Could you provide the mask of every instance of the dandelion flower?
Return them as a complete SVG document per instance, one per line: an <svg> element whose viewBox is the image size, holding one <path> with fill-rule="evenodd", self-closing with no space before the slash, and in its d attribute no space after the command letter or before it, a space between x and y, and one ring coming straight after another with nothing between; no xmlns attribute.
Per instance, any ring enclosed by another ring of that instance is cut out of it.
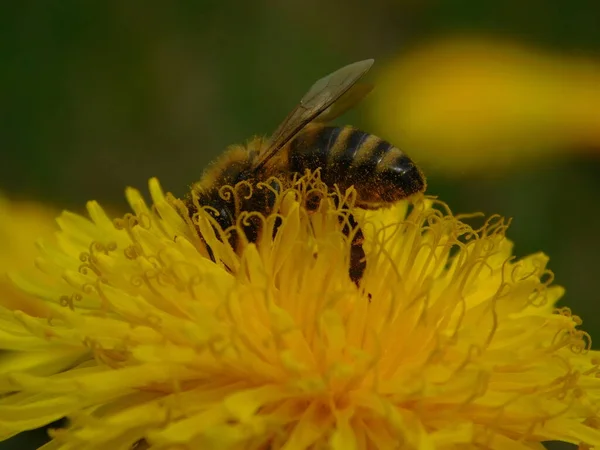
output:
<svg viewBox="0 0 600 450"><path fill-rule="evenodd" d="M350 240L341 230L347 211L337 209L332 198L325 198L317 212L308 212L301 203L307 191L328 194L317 178L307 177L278 195L273 214L263 218L262 232L256 244L243 243L235 253L210 215L203 207L190 219L182 202L163 192L157 180L150 180L151 207L134 188L126 191L133 213L112 221L95 201L88 204L90 220L68 212L60 215L56 245L41 243L37 275L12 273L13 282L28 295L43 299L51 311L48 320L5 308L0 314L3 345L29 355L28 366L7 362L0 366L0 382L5 395L0 402L0 432L3 438L68 416L69 427L53 431L47 449L205 448L210 449L457 449L540 449L542 440L560 440L587 446L600 445L598 354L588 349L589 337L577 328L581 321L565 309L554 308L564 290L552 284L545 254L535 254L520 260L513 259L504 220L495 216L478 228L468 225L469 217L455 217L441 204L423 197L377 211L352 210L364 232L367 267L359 289L348 277Z"/></svg>

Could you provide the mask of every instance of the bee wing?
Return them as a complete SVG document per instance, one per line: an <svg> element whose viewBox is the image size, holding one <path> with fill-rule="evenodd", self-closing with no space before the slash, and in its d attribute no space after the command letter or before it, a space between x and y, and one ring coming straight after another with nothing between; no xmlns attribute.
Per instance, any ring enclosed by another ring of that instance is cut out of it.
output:
<svg viewBox="0 0 600 450"><path fill-rule="evenodd" d="M331 121L340 116L352 108L361 101L367 95L373 90L374 86L373 84L361 83L356 83L345 93L337 100L315 118L312 122L326 123Z"/></svg>
<svg viewBox="0 0 600 450"><path fill-rule="evenodd" d="M309 123L318 117L344 95L345 108L339 112L337 107L326 113L329 118L332 114L339 115L357 102L351 99L357 94L363 93L357 97L360 101L370 90L357 87L355 94L350 95L346 98L345 94L353 88L361 77L369 70L373 63L374 59L368 59L345 66L315 82L298 104L288 115L272 135L267 149L259 155L253 169L258 170Z"/></svg>

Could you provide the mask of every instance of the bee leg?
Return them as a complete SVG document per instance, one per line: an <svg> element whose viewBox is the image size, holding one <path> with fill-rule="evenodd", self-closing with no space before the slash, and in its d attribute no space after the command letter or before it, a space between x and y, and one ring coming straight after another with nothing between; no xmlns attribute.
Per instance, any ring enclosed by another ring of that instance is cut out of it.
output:
<svg viewBox="0 0 600 450"><path fill-rule="evenodd" d="M364 235L358 223L354 217L345 206L340 209L346 213L339 216L339 221L344 224L342 231L347 237L352 235L352 240L350 248L350 261L348 273L350 280L361 290L360 284L367 266L365 253L363 247ZM311 202L307 201L306 206L307 210L312 211L317 210L319 202L315 201ZM371 298L370 293L368 293L369 302ZM336 199L336 206L338 206L338 200Z"/></svg>
<svg viewBox="0 0 600 450"><path fill-rule="evenodd" d="M351 280L359 287L366 268L366 264L365 253L362 245L364 240L362 230L358 229L355 234L351 243L349 275Z"/></svg>
<svg viewBox="0 0 600 450"><path fill-rule="evenodd" d="M216 257L215 259L214 253L212 249L208 244L204 238L200 233L198 233L201 240L205 247L209 257L212 262L216 262Z"/></svg>
<svg viewBox="0 0 600 450"><path fill-rule="evenodd" d="M342 231L347 236L353 233L350 251L350 257L349 276L352 281L359 287L366 268L366 262L365 253L363 248L364 236L361 228L352 214L348 214L346 222Z"/></svg>

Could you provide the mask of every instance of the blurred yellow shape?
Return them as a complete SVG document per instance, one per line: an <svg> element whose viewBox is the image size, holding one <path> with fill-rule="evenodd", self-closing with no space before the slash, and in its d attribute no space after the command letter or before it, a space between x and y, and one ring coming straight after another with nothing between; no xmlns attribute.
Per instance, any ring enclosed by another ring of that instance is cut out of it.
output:
<svg viewBox="0 0 600 450"><path fill-rule="evenodd" d="M515 164L523 164L578 149L600 148L600 62L578 57L546 54L519 45L474 38L446 40L426 46L409 55L400 56L381 71L369 110L372 131L406 149L427 169L459 174L471 171L508 168Z"/></svg>
<svg viewBox="0 0 600 450"><path fill-rule="evenodd" d="M39 252L35 245L37 238L43 238L52 242L54 238L55 225L54 218L57 214L49 208L40 204L32 202L24 202L10 201L0 193L0 298L3 306L9 309L20 310L34 316L44 316L47 309L44 303L30 296L25 295L19 290L14 287L12 282L8 279L7 272L34 269L34 261Z"/></svg>

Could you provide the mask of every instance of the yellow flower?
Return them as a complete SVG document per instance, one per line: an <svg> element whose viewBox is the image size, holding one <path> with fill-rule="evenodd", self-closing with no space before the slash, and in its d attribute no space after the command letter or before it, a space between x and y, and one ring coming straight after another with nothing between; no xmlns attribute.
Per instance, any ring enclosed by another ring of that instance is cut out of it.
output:
<svg viewBox="0 0 600 450"><path fill-rule="evenodd" d="M468 171L494 170L538 161L575 149L600 148L600 61L546 53L515 44L472 37L448 39L425 46L408 55L397 58L381 71L373 97L367 104L373 129L390 141L404 143L409 147L418 150L414 155L428 170L460 175Z"/></svg>
<svg viewBox="0 0 600 450"><path fill-rule="evenodd" d="M95 201L87 204L91 221L69 212L60 215L56 245L41 245L38 276L11 274L15 283L31 296L43 298L51 311L50 320L4 309L0 315L1 344L23 351L0 366L0 382L5 396L0 402L0 433L4 437L69 416L70 427L54 431L52 449L200 448L215 449L372 449L541 448L541 440L560 440L585 445L600 445L598 353L588 350L588 336L577 328L580 319L553 306L564 290L552 285L543 253L514 261L504 219L494 217L475 229L433 200L420 198L381 211L353 211L364 233L367 266L360 290L348 277L349 239L340 231L347 212L338 210L331 199L324 201L317 212L308 213L299 202L309 193L326 193L317 179L303 178L295 188L279 194L274 210L278 214L262 218L264 229L258 241L235 253L211 224L211 216L202 209L191 222L181 202L164 193L155 179L149 183L154 206L147 206L139 192L129 188L126 195L134 213L112 221Z"/></svg>
<svg viewBox="0 0 600 450"><path fill-rule="evenodd" d="M11 201L0 194L0 253L0 297L4 306L13 309L19 309L34 315L44 315L46 308L44 303L27 295L15 288L6 277L6 272L10 270L26 270L34 267L34 260L37 255L37 250L35 246L35 239L42 236L47 239L52 239L55 228L55 212L50 208L33 202Z"/></svg>

